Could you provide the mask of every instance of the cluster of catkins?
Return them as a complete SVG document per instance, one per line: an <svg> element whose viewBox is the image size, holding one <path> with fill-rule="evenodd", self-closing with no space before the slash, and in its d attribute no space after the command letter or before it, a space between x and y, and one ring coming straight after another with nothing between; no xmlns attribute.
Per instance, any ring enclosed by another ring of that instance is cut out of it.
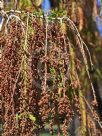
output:
<svg viewBox="0 0 102 136"><path fill-rule="evenodd" d="M2 102L1 100L2 109L0 112L2 113L0 118L2 123L3 129L3 134L6 136L8 135L13 136L22 135L26 136L39 135L40 130L48 123L50 122L50 131L53 136L53 125L57 125L59 134L62 132L64 136L67 136L68 131L68 127L74 115L74 112L78 112L81 118L80 109L80 104L78 100L78 95L75 96L74 101L73 98L74 90L73 90L71 77L70 72L70 54L69 45L70 41L67 35L67 30L65 22L61 22L57 20L48 20L45 18L33 18L31 17L29 21L28 32L27 30L26 37L22 27L21 22L17 22L12 20L9 25L8 33L2 35L0 39L0 45L2 45L2 57L0 61L1 69L1 88ZM26 33L26 25L24 29ZM25 44L27 45L25 51ZM78 87L75 88L78 89Z"/></svg>

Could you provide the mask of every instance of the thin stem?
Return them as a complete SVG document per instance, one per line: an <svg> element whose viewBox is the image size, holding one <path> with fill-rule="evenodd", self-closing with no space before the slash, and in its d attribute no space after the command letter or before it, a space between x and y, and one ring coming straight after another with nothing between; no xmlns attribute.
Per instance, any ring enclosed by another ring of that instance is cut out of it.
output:
<svg viewBox="0 0 102 136"><path fill-rule="evenodd" d="M69 21L69 22L76 33L77 39L79 44L78 44L83 57L84 62L86 69L86 70L90 83L93 93L94 101L97 102L95 92L91 79L89 72L88 64L87 59L85 53L83 45L84 46L85 46L88 52L90 59L91 66L93 66L93 65L90 53L86 45L83 41L78 31L78 30L73 22L73 21L68 18L67 21Z"/></svg>
<svg viewBox="0 0 102 136"><path fill-rule="evenodd" d="M84 100L91 112L93 116L95 121L97 121L97 122L99 125L102 130L102 123L98 120L100 119L95 118L93 114L94 112L91 107L90 105L84 96L81 96Z"/></svg>

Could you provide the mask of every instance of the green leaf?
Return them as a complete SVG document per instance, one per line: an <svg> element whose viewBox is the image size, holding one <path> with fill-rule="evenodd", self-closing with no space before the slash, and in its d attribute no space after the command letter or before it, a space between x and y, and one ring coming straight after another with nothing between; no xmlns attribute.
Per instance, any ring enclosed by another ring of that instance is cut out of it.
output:
<svg viewBox="0 0 102 136"><path fill-rule="evenodd" d="M29 114L29 119L33 121L34 123L36 119L36 118L31 114Z"/></svg>
<svg viewBox="0 0 102 136"><path fill-rule="evenodd" d="M20 119L19 118L19 115L17 113L16 115L16 120Z"/></svg>
<svg viewBox="0 0 102 136"><path fill-rule="evenodd" d="M50 70L50 72L52 75L56 73L56 72L54 67L51 67Z"/></svg>

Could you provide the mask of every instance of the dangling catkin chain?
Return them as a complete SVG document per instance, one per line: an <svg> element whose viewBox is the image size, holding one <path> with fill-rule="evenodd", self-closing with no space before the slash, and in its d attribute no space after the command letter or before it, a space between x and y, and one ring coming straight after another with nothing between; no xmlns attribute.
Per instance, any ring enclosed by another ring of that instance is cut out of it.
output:
<svg viewBox="0 0 102 136"><path fill-rule="evenodd" d="M63 82L63 97L65 97L66 90L65 85L65 81L66 83L65 79L65 75L64 75L62 80ZM62 45L66 47L64 47L65 52L67 51L66 46L66 45L65 36L63 32L63 39L64 45ZM60 19L60 23L62 27L63 24L63 19ZM63 62L63 68L64 68L65 63L64 65L64 59ZM64 70L64 74L65 73L65 69L62 70ZM66 53L66 54L67 54L68 53Z"/></svg>
<svg viewBox="0 0 102 136"><path fill-rule="evenodd" d="M24 58L23 61L23 73L24 87L24 94L26 98L27 96L26 97L27 93L27 89L28 79L28 73L27 72L28 68L27 70L28 66L27 61L28 61L27 57L26 52L28 52L28 46L27 42L28 38L28 30L29 16L29 12L27 15L27 22L26 27L25 40L23 48L24 55L23 58ZM26 106L26 102L23 103L25 103L24 106L25 107Z"/></svg>
<svg viewBox="0 0 102 136"><path fill-rule="evenodd" d="M46 14L45 19L45 26L46 24L45 29L45 58L47 58L47 53L48 39L48 19ZM45 72L44 85L44 91L46 91L46 87L47 77L47 63L45 61Z"/></svg>

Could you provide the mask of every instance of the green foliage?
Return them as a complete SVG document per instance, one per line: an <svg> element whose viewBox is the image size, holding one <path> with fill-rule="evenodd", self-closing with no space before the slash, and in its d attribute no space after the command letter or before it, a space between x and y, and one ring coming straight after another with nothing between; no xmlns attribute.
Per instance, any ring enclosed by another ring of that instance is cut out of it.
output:
<svg viewBox="0 0 102 136"><path fill-rule="evenodd" d="M28 114L29 119L34 122L36 121L36 119L32 114Z"/></svg>
<svg viewBox="0 0 102 136"><path fill-rule="evenodd" d="M31 114L27 113L23 112L25 113L17 114L16 115L16 121L20 120L18 119L24 118L22 117L28 118L33 122L37 121L36 120L36 118Z"/></svg>
<svg viewBox="0 0 102 136"><path fill-rule="evenodd" d="M55 75L56 72L54 67L51 67L50 70L50 72L52 76Z"/></svg>
<svg viewBox="0 0 102 136"><path fill-rule="evenodd" d="M22 9L31 8L32 6L31 0L19 0L19 9Z"/></svg>

